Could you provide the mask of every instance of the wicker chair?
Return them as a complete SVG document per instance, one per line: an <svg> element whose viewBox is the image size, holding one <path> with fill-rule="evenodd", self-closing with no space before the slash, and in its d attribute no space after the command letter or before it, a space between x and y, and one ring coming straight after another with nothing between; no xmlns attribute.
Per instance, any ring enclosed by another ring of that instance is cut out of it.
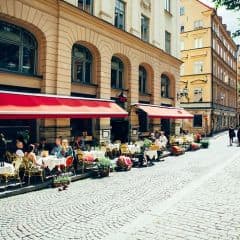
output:
<svg viewBox="0 0 240 240"><path fill-rule="evenodd" d="M14 171L12 172L6 172L1 174L0 177L5 179L6 186L7 184L10 178L11 179L18 180L21 186L22 186L21 178L20 178L19 174L19 170L22 163L22 158L19 157L15 157L12 163L14 167Z"/></svg>
<svg viewBox="0 0 240 240"><path fill-rule="evenodd" d="M43 183L44 181L44 170L36 166L31 162L33 161L29 161L29 160L25 158L23 159L24 171L24 177L22 178L28 177L28 184L30 184L30 181L31 177L35 176L39 176L41 179Z"/></svg>

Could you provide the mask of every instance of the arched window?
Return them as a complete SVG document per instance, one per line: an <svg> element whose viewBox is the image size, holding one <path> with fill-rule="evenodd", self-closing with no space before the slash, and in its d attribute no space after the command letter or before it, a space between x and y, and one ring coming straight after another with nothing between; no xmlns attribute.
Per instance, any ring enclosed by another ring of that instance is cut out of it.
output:
<svg viewBox="0 0 240 240"><path fill-rule="evenodd" d="M123 89L123 81L124 67L123 63L120 59L116 57L112 57L111 66L111 87L114 88L119 89Z"/></svg>
<svg viewBox="0 0 240 240"><path fill-rule="evenodd" d="M146 93L147 89L146 91L147 87L147 73L146 69L142 66L140 66L139 69L139 92L142 93Z"/></svg>
<svg viewBox="0 0 240 240"><path fill-rule="evenodd" d="M85 47L81 45L76 44L73 46L72 57L72 81L75 82L87 83L88 84L92 82L92 55L90 51Z"/></svg>
<svg viewBox="0 0 240 240"><path fill-rule="evenodd" d="M170 97L169 95L170 85L170 81L168 77L169 76L167 76L164 74L162 74L161 79L161 97L165 98L169 98Z"/></svg>
<svg viewBox="0 0 240 240"><path fill-rule="evenodd" d="M37 49L37 42L34 36L29 32L22 28L6 22L0 21L0 70L14 72L19 73L23 73L32 75L35 74L36 69Z"/></svg>

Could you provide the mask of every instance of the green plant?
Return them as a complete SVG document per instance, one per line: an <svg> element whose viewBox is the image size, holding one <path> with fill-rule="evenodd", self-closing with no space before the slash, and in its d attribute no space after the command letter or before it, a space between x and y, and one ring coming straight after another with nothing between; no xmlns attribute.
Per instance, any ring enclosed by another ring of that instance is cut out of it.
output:
<svg viewBox="0 0 240 240"><path fill-rule="evenodd" d="M145 138L144 141L143 146L144 148L148 148L152 145L152 141L149 139Z"/></svg>
<svg viewBox="0 0 240 240"><path fill-rule="evenodd" d="M207 140L201 140L201 147L204 148L208 148L209 146L209 141Z"/></svg>
<svg viewBox="0 0 240 240"><path fill-rule="evenodd" d="M112 164L109 158L105 157L98 159L97 164L98 168L109 168L113 165Z"/></svg>

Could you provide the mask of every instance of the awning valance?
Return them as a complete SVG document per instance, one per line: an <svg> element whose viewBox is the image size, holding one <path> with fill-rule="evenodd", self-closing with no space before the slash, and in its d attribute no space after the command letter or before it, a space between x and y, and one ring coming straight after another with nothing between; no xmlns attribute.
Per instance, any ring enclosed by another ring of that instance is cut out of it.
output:
<svg viewBox="0 0 240 240"><path fill-rule="evenodd" d="M127 117L128 113L115 103L110 100L94 99L52 95L20 93L12 92L0 91L0 119L25 119L48 118L105 118L109 117L118 118Z"/></svg>
<svg viewBox="0 0 240 240"><path fill-rule="evenodd" d="M139 109L143 110L147 114L149 118L153 118L170 119L192 119L193 117L193 115L181 108L169 107L153 105L141 104L136 104L135 106Z"/></svg>

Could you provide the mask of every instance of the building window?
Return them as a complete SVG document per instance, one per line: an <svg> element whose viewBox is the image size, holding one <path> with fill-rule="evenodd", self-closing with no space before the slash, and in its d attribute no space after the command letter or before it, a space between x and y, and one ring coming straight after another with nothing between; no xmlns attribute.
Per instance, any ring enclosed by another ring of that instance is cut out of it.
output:
<svg viewBox="0 0 240 240"><path fill-rule="evenodd" d="M198 61L194 63L194 74L199 74L203 72L203 62L202 61Z"/></svg>
<svg viewBox="0 0 240 240"><path fill-rule="evenodd" d="M123 81L124 67L123 63L120 59L116 57L112 57L111 66L111 87L117 89L123 89Z"/></svg>
<svg viewBox="0 0 240 240"><path fill-rule="evenodd" d="M79 8L89 13L89 14L93 14L93 0L78 0L78 8Z"/></svg>
<svg viewBox="0 0 240 240"><path fill-rule="evenodd" d="M171 12L170 9L171 11L170 0L165 0L165 10L169 12Z"/></svg>
<svg viewBox="0 0 240 240"><path fill-rule="evenodd" d="M203 101L202 97L203 89L201 88L195 88L194 91L194 102L202 102Z"/></svg>
<svg viewBox="0 0 240 240"><path fill-rule="evenodd" d="M201 20L197 20L195 21L194 22L194 29L202 28L203 26L203 21Z"/></svg>
<svg viewBox="0 0 240 240"><path fill-rule="evenodd" d="M184 28L183 24L180 28L180 31L181 33L184 32Z"/></svg>
<svg viewBox="0 0 240 240"><path fill-rule="evenodd" d="M161 97L165 98L169 98L170 82L169 77L164 74L162 74L161 79Z"/></svg>
<svg viewBox="0 0 240 240"><path fill-rule="evenodd" d="M141 15L141 38L143 41L147 41L148 43L149 39L149 18L145 17L147 16Z"/></svg>
<svg viewBox="0 0 240 240"><path fill-rule="evenodd" d="M180 41L180 49L181 51L185 49L185 45L184 41Z"/></svg>
<svg viewBox="0 0 240 240"><path fill-rule="evenodd" d="M182 5L182 7L180 7L180 16L183 16L185 13L185 9Z"/></svg>
<svg viewBox="0 0 240 240"><path fill-rule="evenodd" d="M201 38L195 38L194 41L194 47L197 48L202 48L203 46L203 39Z"/></svg>
<svg viewBox="0 0 240 240"><path fill-rule="evenodd" d="M122 29L124 30L125 28L125 4L124 2L120 0L116 0L115 11L115 24L114 24L117 28Z"/></svg>
<svg viewBox="0 0 240 240"><path fill-rule="evenodd" d="M142 93L146 93L147 85L147 73L146 69L142 66L140 66L139 69L139 92Z"/></svg>
<svg viewBox="0 0 240 240"><path fill-rule="evenodd" d="M37 42L34 36L29 32L23 29L12 24L7 23L0 20L0 70L27 74L32 75L36 73L35 69L36 69Z"/></svg>
<svg viewBox="0 0 240 240"><path fill-rule="evenodd" d="M170 33L167 31L165 31L165 51L170 54L171 52L171 33Z"/></svg>
<svg viewBox="0 0 240 240"><path fill-rule="evenodd" d="M89 84L92 82L92 55L90 51L85 47L81 45L76 44L73 46L72 57L72 81L75 82L79 82Z"/></svg>
<svg viewBox="0 0 240 240"><path fill-rule="evenodd" d="M193 127L202 127L202 115L194 115L193 123Z"/></svg>

